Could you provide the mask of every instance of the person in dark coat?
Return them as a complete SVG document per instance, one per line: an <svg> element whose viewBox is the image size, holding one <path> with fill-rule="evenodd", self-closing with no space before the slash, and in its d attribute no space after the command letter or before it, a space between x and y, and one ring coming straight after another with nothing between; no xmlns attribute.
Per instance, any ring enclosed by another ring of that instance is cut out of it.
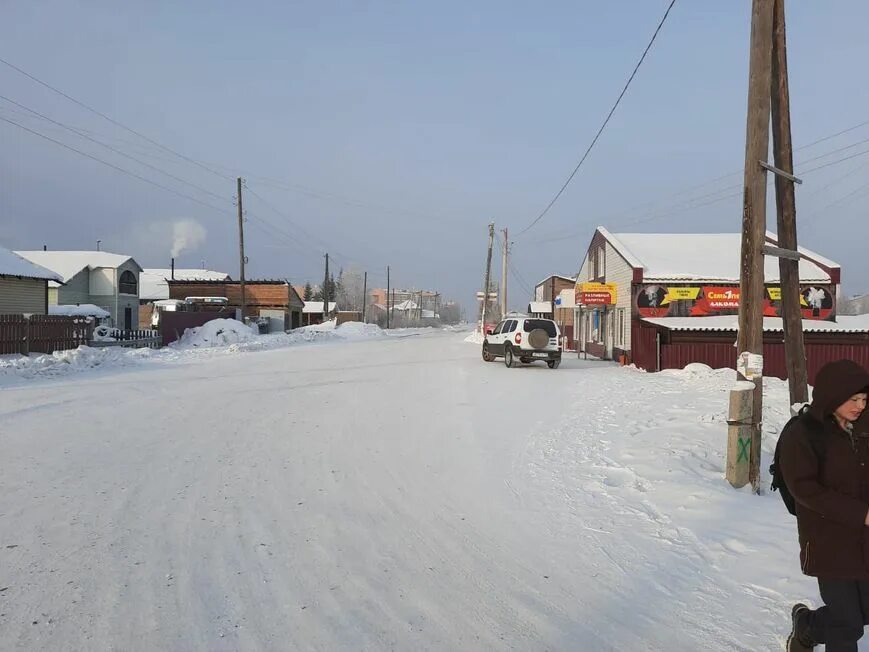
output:
<svg viewBox="0 0 869 652"><path fill-rule="evenodd" d="M869 413L866 408L869 385L869 372L858 363L848 360L825 364L816 377L812 402L807 414L782 433L780 460L784 480L795 500L802 572L817 579L824 606L812 611L802 603L792 608L792 629L787 648L789 652L807 652L823 642L828 652L856 652L858 640L862 637L864 625L869 624Z"/></svg>

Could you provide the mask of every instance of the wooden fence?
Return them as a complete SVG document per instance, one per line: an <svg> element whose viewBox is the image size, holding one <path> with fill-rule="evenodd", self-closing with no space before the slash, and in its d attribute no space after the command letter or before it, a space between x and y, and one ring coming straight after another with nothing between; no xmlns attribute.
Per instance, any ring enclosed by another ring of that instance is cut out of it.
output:
<svg viewBox="0 0 869 652"><path fill-rule="evenodd" d="M21 314L1 314L0 319L0 354L9 354L50 353L55 351L73 349L89 343L94 324L88 318L51 315L32 315L28 317Z"/></svg>

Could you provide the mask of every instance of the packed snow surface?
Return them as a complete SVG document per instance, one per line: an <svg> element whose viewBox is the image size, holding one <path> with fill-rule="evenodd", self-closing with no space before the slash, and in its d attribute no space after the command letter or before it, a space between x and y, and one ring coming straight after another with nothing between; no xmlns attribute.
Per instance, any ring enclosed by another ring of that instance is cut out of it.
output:
<svg viewBox="0 0 869 652"><path fill-rule="evenodd" d="M34 358L0 382L0 649L32 650L668 650L782 650L793 601L818 602L816 584L800 574L795 522L769 487L766 471L778 431L790 412L785 382L765 381L763 496L732 489L723 478L727 400L735 374L694 364L687 370L650 374L600 361L567 358L555 372L540 364L514 369L480 360L479 347L463 341L465 334L431 330L370 337L357 327L305 329L285 335L251 337L234 325L209 339L156 352L82 349L62 355L67 366L99 364L73 376L36 372L51 361Z"/></svg>

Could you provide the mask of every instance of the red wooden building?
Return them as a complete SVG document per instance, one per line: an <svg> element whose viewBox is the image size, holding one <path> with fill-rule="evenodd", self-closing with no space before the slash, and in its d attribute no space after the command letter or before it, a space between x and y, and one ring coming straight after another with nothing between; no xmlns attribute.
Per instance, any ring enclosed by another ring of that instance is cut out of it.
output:
<svg viewBox="0 0 869 652"><path fill-rule="evenodd" d="M578 349L609 360L623 356L650 371L680 367L696 361L715 367L735 367L736 322L740 303L739 280L740 234L613 234L599 226L593 237L576 282L576 316ZM799 266L801 297L809 372L810 376L826 360L848 357L869 362L868 323L836 318L841 275L840 265L802 246ZM779 268L777 259L768 256L764 264L766 295L764 307L767 356L765 368L770 375L784 375ZM767 243L777 245L775 233L766 233Z"/></svg>

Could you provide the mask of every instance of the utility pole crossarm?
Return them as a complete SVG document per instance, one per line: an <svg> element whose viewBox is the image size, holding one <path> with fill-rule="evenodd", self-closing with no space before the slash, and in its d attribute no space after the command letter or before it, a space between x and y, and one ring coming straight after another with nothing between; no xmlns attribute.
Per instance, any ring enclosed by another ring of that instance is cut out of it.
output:
<svg viewBox="0 0 869 652"><path fill-rule="evenodd" d="M763 246L764 254L779 258L781 258L795 261L799 261L802 257L800 252L767 244Z"/></svg>
<svg viewBox="0 0 869 652"><path fill-rule="evenodd" d="M767 163L763 161L759 161L760 166L766 170L775 174L778 176L788 180L797 184L801 184L803 183L802 179L795 177L794 175L774 166Z"/></svg>

